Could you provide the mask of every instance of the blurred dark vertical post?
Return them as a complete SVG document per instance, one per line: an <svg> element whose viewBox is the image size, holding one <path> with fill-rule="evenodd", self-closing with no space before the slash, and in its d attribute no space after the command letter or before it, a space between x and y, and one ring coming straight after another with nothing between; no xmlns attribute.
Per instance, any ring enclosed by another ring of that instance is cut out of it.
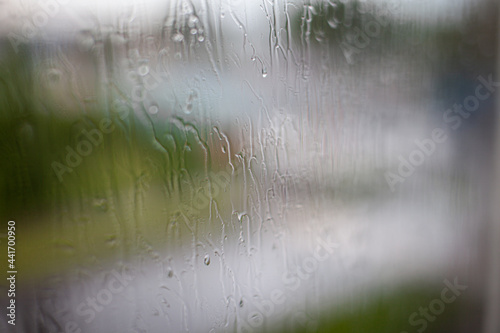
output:
<svg viewBox="0 0 500 333"><path fill-rule="evenodd" d="M493 184L491 200L491 213L488 244L489 244L488 277L485 297L487 301L485 310L484 333L495 333L500 332L500 205L499 207L500 199L500 118L496 115L500 107L500 96L497 94L496 99L495 126L496 124L494 158ZM500 20L497 22L496 49L497 63L496 73L497 81L500 76L500 45L498 38L500 35ZM500 5L497 9L498 17L500 17Z"/></svg>
<svg viewBox="0 0 500 333"><path fill-rule="evenodd" d="M468 237L478 243L469 254L470 266L462 276L467 282L470 303L462 308L460 318L454 331L466 333L480 331L487 333L500 332L500 301L499 290L500 264L499 231L500 211L498 207L500 200L500 126L497 114L499 96L496 90L492 98L484 101L474 114L470 115L461 127L452 134L455 146L455 158L452 172L466 174L472 187L479 190L478 198L469 201L476 200L475 206L476 214L469 222L472 228L468 229ZM439 109L444 110L460 101L464 101L476 88L480 80L492 80L496 82L500 79L498 42L499 34L498 0L484 0L470 3L464 7L464 18L459 29L444 30L438 38L438 48L443 54L437 68L438 78L437 100L443 103Z"/></svg>

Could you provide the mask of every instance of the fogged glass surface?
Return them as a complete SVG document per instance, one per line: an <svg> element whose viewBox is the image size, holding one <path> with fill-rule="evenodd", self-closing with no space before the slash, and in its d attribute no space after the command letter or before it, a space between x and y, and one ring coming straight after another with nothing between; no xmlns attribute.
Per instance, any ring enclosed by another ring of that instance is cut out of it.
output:
<svg viewBox="0 0 500 333"><path fill-rule="evenodd" d="M49 0L0 3L0 165L2 270L8 273L8 221L15 221L15 297L7 296L13 281L1 280L1 332L418 332L496 332L494 283L491 233L495 118L495 102L500 83L496 78L498 9L495 1L365 0L300 1L196 0L101 2ZM15 317L7 308L15 298Z"/></svg>

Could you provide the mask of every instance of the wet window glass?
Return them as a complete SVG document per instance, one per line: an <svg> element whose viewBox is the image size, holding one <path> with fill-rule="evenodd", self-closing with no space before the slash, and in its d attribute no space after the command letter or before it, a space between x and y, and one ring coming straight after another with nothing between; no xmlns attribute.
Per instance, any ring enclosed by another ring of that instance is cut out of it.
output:
<svg viewBox="0 0 500 333"><path fill-rule="evenodd" d="M500 328L500 229L498 157L495 142L498 89L498 3L493 0L209 0L119 1L15 0L0 3L0 267L2 271L0 331L65 333L106 332L420 332L498 332Z"/></svg>

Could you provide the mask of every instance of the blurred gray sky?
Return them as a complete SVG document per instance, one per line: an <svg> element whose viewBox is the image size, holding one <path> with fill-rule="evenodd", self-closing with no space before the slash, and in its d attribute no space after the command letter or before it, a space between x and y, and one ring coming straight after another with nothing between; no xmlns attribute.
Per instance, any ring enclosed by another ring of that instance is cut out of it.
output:
<svg viewBox="0 0 500 333"><path fill-rule="evenodd" d="M46 3L56 3L57 7L47 23L42 22L40 29L49 31L62 28L69 31L81 29L85 22L79 22L76 17L68 13L76 13L78 17L83 13L91 13L97 17L102 24L114 23L118 14L132 10L135 18L144 19L148 22L162 18L174 1L162 0L69 0L13 0L0 3L0 33L4 34L13 31L19 31L21 26L28 20L33 21L33 17ZM430 22L443 19L455 21L463 10L463 6L468 3L473 4L484 0L360 0L384 3L391 2L401 5L401 10L398 14L404 18L415 18ZM223 11L234 10L241 12L243 6L247 17L255 15L262 15L261 5L265 0L217 0L212 2ZM191 1L198 9L204 6L198 6L199 0ZM289 1L298 5L303 4L302 0Z"/></svg>

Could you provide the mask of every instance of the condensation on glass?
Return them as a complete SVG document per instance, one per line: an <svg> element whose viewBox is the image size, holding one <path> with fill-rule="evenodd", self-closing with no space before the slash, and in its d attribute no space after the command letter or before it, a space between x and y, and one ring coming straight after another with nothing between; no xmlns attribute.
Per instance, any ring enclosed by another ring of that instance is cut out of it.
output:
<svg viewBox="0 0 500 333"><path fill-rule="evenodd" d="M494 1L366 0L283 1L203 0L100 2L44 0L1 4L0 93L0 149L2 156L2 221L16 220L18 227L17 325L13 327L3 313L0 326L5 332L393 332L494 331L493 280L489 281L492 209L494 111L497 88L497 6Z"/></svg>

